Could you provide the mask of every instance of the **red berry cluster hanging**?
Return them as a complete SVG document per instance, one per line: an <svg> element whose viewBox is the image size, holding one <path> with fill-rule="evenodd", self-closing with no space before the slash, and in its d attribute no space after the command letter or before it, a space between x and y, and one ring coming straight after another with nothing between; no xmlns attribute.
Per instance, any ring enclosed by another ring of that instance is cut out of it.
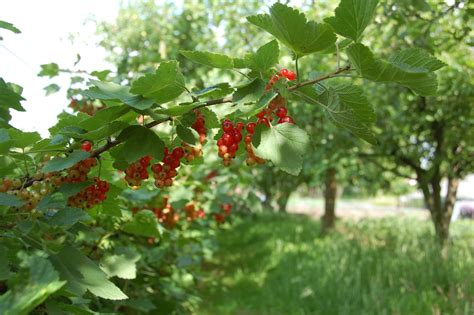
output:
<svg viewBox="0 0 474 315"><path fill-rule="evenodd" d="M196 118L196 119L192 126L191 126L199 135L201 145L205 141L207 133L207 129L205 126L205 118L199 110L195 110Z"/></svg>
<svg viewBox="0 0 474 315"><path fill-rule="evenodd" d="M288 111L286 107L286 100L282 96L278 95L271 101L267 108L264 109L259 113L255 116L258 118L258 125L263 123L268 125L275 119L274 114L278 120L277 124L288 123L295 123L292 117L288 115Z"/></svg>
<svg viewBox="0 0 474 315"><path fill-rule="evenodd" d="M231 203L225 203L221 205L221 208L224 214L228 216L229 215L231 214L232 207L233 207Z"/></svg>
<svg viewBox="0 0 474 315"><path fill-rule="evenodd" d="M280 80L280 79L285 78L290 81L292 81L296 79L296 75L295 72L287 70L288 69L281 69L279 73L277 75L273 75L270 79L268 83L265 88L266 92L267 91L271 90L274 84Z"/></svg>
<svg viewBox="0 0 474 315"><path fill-rule="evenodd" d="M232 160L235 158L239 143L242 139L242 131L245 125L241 122L239 122L234 126L230 120L226 119L222 124L223 134L217 142L219 156L222 158L225 166L229 166Z"/></svg>
<svg viewBox="0 0 474 315"><path fill-rule="evenodd" d="M97 204L101 203L103 201L107 198L106 194L109 190L110 187L108 183L95 177L95 184L89 186L73 196L69 197L68 201L68 205L72 207L82 208L82 209L86 208L90 208Z"/></svg>
<svg viewBox="0 0 474 315"><path fill-rule="evenodd" d="M131 164L126 168L125 173L126 174L125 179L130 186L141 186L141 182L149 177L148 171L147 169L150 164L151 160L151 156L144 156L139 160Z"/></svg>
<svg viewBox="0 0 474 315"><path fill-rule="evenodd" d="M202 145L205 141L207 133L207 129L205 126L205 118L199 110L195 110L196 118L195 122L191 126L199 135L199 144L192 146L188 144L183 142L182 146L185 151L185 158L187 162L192 162L196 158L202 156Z"/></svg>
<svg viewBox="0 0 474 315"><path fill-rule="evenodd" d="M203 209L197 209L197 211L195 205L192 201L191 203L189 203L185 206L184 211L186 215L186 219L189 221L192 221L198 218L205 218L205 213Z"/></svg>
<svg viewBox="0 0 474 315"><path fill-rule="evenodd" d="M88 176L88 174L91 168L97 165L97 162L95 158L91 157L79 162L67 170L67 174L64 178L64 182L74 183L83 182L87 180Z"/></svg>
<svg viewBox="0 0 474 315"><path fill-rule="evenodd" d="M181 165L180 161L185 155L185 150L181 147L175 147L172 152L169 152L168 148L165 148L164 156L162 162L163 163L157 163L152 165L152 170L155 180L155 186L158 188L168 187L172 186L173 182L173 178L177 176L177 168Z"/></svg>
<svg viewBox="0 0 474 315"><path fill-rule="evenodd" d="M170 203L168 202L169 198L167 197L163 197L163 202L162 200L161 205L156 207L153 207L149 210L152 210L160 223L164 225L166 228L170 229L174 228L179 220L180 217L178 213L176 213L174 209Z"/></svg>
<svg viewBox="0 0 474 315"><path fill-rule="evenodd" d="M216 222L216 223L220 224L224 222L228 216L230 216L233 205L229 203L224 203L222 204L221 205L221 212L217 213L214 213L214 219Z"/></svg>

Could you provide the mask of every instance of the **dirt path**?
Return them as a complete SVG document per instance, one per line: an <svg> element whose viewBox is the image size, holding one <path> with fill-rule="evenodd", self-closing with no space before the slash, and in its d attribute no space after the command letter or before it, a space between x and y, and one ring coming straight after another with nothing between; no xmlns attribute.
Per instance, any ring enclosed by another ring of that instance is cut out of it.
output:
<svg viewBox="0 0 474 315"><path fill-rule="evenodd" d="M413 218L424 220L429 219L429 211L423 208L403 207L398 208L395 206L373 204L369 202L361 201L338 201L336 208L336 217L353 220L360 220L366 218L382 218L386 217ZM291 202L288 207L290 213L294 213L305 214L315 218L320 218L324 211L324 207L322 201L295 200Z"/></svg>

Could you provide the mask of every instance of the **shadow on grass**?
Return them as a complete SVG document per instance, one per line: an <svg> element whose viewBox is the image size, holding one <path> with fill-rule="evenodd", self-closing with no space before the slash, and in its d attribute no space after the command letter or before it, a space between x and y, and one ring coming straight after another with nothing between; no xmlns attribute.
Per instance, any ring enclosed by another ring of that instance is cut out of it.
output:
<svg viewBox="0 0 474 315"><path fill-rule="evenodd" d="M396 219L363 221L356 224L341 223L336 231L321 238L319 223L302 216L286 215L266 215L242 221L235 225L231 231L223 232L220 237L221 250L205 281L202 307L199 314L379 314L472 314L474 310L474 248L472 241L474 234L474 226L453 227L457 240L446 260L441 259L433 242L429 223L401 221Z"/></svg>

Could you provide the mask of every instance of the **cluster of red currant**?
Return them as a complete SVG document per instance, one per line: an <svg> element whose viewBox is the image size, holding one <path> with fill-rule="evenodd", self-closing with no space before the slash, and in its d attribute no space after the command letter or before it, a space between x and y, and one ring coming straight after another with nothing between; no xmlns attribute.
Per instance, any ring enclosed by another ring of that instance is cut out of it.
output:
<svg viewBox="0 0 474 315"><path fill-rule="evenodd" d="M87 180L88 174L91 168L97 165L97 163L96 159L91 157L79 162L72 167L67 170L67 174L64 178L64 182L68 182L73 183L83 182Z"/></svg>
<svg viewBox="0 0 474 315"><path fill-rule="evenodd" d="M170 153L167 147L165 150L164 155L162 163L157 163L152 165L152 170L155 180L155 186L158 188L168 187L172 186L173 182L173 178L177 176L177 168L181 165L180 161L185 155L185 150L181 147L176 147Z"/></svg>
<svg viewBox="0 0 474 315"><path fill-rule="evenodd" d="M273 115L275 115L278 119L277 123L279 124L286 123L290 123L294 124L295 123L292 117L288 115L288 111L286 107L286 100L282 96L278 95L272 100L268 106L255 116L258 118L258 124L263 123L269 126L274 119Z"/></svg>
<svg viewBox="0 0 474 315"><path fill-rule="evenodd" d="M103 201L107 198L106 194L109 190L110 186L109 186L108 182L95 178L95 184L89 186L82 190L74 196L69 197L68 201L68 205L72 207L83 208L81 209L87 208L91 208L97 204L101 203Z"/></svg>
<svg viewBox="0 0 474 315"><path fill-rule="evenodd" d="M183 142L182 146L185 151L185 158L188 162L192 162L196 158L202 156L202 145L205 141L207 133L207 129L205 126L205 118L199 110L195 110L196 119L194 123L190 126L199 134L199 144L192 146L188 144Z"/></svg>
<svg viewBox="0 0 474 315"><path fill-rule="evenodd" d="M197 157L202 156L202 144L205 140L207 131L204 116L197 110L195 110L196 119L192 126L199 134L200 138L200 143L193 146L183 142L182 145L175 148L171 151L167 148L164 149L164 156L161 162L153 164L151 168L155 180L154 183L157 188L169 187L173 185L173 178L177 176L177 168L179 168L181 164L180 160L184 158L187 162L191 162ZM133 163L127 167L125 171L126 175L125 179L130 186L140 186L142 181L149 178L148 170L151 160L151 156L145 156L138 161Z"/></svg>
<svg viewBox="0 0 474 315"><path fill-rule="evenodd" d="M226 119L222 124L223 133L220 139L217 140L218 152L219 155L223 160L225 166L229 166L233 158L235 158L239 143L242 139L242 131L245 125L241 122L236 123L235 127L230 120Z"/></svg>
<svg viewBox="0 0 474 315"><path fill-rule="evenodd" d="M71 103L70 101L69 107L78 112L86 113L87 114L91 116L92 116L98 111L102 109L106 108L106 105L102 103L98 106L94 105L93 101L82 100L80 101L73 98L71 98Z"/></svg>
<svg viewBox="0 0 474 315"><path fill-rule="evenodd" d="M296 75L295 72L287 70L288 69L281 69L279 73L277 75L273 75L270 79L268 83L265 88L266 92L267 91L271 90L274 84L280 80L280 79L285 78L290 81L292 81L296 79Z"/></svg>
<svg viewBox="0 0 474 315"><path fill-rule="evenodd" d="M230 216L232 208L232 204L228 203L223 203L225 204L221 204L221 212L217 213L214 214L214 220L219 224L224 223L227 217Z"/></svg>
<svg viewBox="0 0 474 315"><path fill-rule="evenodd" d="M205 126L205 118L199 110L195 110L196 118L195 122L193 123L191 127L199 134L200 138L200 142L201 144L204 143L205 139L206 139L207 129Z"/></svg>
<svg viewBox="0 0 474 315"><path fill-rule="evenodd" d="M168 203L169 197L163 197L162 201L157 202L160 204L152 207L150 206L146 206L140 209L138 208L132 208L132 212L135 214L141 210L151 210L155 215L159 222L167 228L171 229L175 227L180 218L179 214L175 212L175 210L169 202Z"/></svg>
<svg viewBox="0 0 474 315"><path fill-rule="evenodd" d="M48 194L54 191L64 183L79 183L88 180L88 174L92 167L96 166L97 162L95 158L91 157L77 163L73 166L65 171L66 174L59 172L42 173L38 172L31 178L33 182L30 187L24 187L24 185L19 179L11 180L7 178L0 180L0 192L6 192L22 199L26 203L19 209L28 211L34 209L41 199ZM109 184L99 179L95 179L95 184L86 188L74 196L70 197L68 201L68 205L82 208L91 207L105 199L105 194L109 189ZM89 152L92 150L92 145L89 141L85 141L81 146L82 150ZM41 167L50 160L51 156L44 155L38 167Z"/></svg>
<svg viewBox="0 0 474 315"><path fill-rule="evenodd" d="M149 175L147 169L150 164L151 160L151 156L144 156L137 161L131 164L126 168L125 173L126 174L125 179L130 186L140 186L142 181L148 179Z"/></svg>
<svg viewBox="0 0 474 315"><path fill-rule="evenodd" d="M189 203L185 206L184 211L186 215L186 219L189 221L192 221L198 218L202 218L201 219L205 218L205 214L206 215L203 209L201 208L196 210L196 207L194 203L192 202L190 203Z"/></svg>

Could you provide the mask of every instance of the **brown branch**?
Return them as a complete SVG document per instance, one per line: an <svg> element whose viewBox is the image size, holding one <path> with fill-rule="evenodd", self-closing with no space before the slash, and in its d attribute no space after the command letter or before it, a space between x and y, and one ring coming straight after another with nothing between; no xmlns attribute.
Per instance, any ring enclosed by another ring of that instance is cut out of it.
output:
<svg viewBox="0 0 474 315"><path fill-rule="evenodd" d="M323 76L313 79L301 82L287 89L290 91L292 91L304 86L311 85L337 76L338 74L351 70L351 66L350 65L346 65L345 67L340 68L333 72Z"/></svg>

